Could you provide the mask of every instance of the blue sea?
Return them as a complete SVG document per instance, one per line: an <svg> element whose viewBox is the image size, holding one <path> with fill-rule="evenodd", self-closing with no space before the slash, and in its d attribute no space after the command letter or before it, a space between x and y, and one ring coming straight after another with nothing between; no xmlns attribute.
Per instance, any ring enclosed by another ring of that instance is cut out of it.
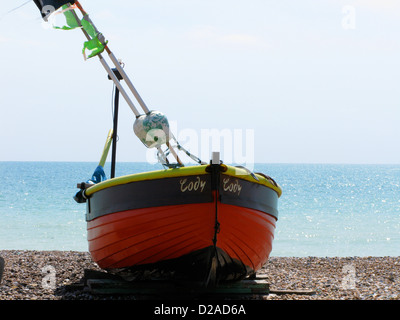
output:
<svg viewBox="0 0 400 320"><path fill-rule="evenodd" d="M274 178L282 186L283 194L279 201L279 217L271 256L292 256L297 257L312 256L327 257L340 256L400 256L400 165L279 164L254 164L254 171L264 173ZM85 212L85 204L77 204L72 198L77 191L76 184L89 179L97 165L96 163L60 162L0 162L1 185L0 190L0 250L60 250L87 251ZM152 165L145 163L117 163L117 175L160 169L161 165ZM104 169L108 175L110 170L108 163Z"/></svg>

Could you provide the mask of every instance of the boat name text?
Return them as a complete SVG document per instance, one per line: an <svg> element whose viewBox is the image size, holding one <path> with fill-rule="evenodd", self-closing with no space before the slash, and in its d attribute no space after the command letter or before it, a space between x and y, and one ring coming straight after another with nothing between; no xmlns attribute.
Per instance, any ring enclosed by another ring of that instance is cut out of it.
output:
<svg viewBox="0 0 400 320"><path fill-rule="evenodd" d="M180 186L181 192L194 191L198 191L203 192L206 185L206 181L201 180L201 179L198 175L195 180L190 181L189 182L187 178L183 179L180 180Z"/></svg>
<svg viewBox="0 0 400 320"><path fill-rule="evenodd" d="M223 180L223 190L226 192L230 192L238 195L239 196L242 190L242 187L238 180L236 178L232 183L230 178L226 178L224 179Z"/></svg>

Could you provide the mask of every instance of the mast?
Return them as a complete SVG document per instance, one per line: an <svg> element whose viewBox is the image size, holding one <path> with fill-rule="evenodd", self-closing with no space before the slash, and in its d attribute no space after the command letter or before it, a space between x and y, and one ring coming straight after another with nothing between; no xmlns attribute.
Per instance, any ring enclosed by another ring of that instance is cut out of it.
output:
<svg viewBox="0 0 400 320"><path fill-rule="evenodd" d="M116 155L118 131L118 125L119 103L119 99L120 93L118 88L116 86L115 91L114 99L113 126L112 149L111 170L110 178L114 178L115 176L116 162ZM120 81L122 78L117 69L112 69L112 70L117 77L118 80ZM111 80L110 76L108 79Z"/></svg>

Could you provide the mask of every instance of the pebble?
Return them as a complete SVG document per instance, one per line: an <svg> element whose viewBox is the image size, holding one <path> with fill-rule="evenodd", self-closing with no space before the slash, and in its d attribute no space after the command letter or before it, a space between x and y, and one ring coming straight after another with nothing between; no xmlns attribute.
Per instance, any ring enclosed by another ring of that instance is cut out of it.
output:
<svg viewBox="0 0 400 320"><path fill-rule="evenodd" d="M311 290L316 294L271 294L253 297L250 299L277 300L400 300L400 257L271 257L258 274L263 276L270 285L271 290ZM60 251L36 251L0 250L0 255L5 261L4 271L0 284L0 300L69 300L132 299L136 297L124 296L95 296L81 289L74 289L73 284L79 284L84 276L84 269L101 270L91 259L90 254L86 252Z"/></svg>

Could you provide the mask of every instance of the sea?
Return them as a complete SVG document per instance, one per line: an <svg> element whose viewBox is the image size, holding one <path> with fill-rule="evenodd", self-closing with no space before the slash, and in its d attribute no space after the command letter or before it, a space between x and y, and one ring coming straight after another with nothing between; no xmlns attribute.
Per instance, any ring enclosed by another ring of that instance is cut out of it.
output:
<svg viewBox="0 0 400 320"><path fill-rule="evenodd" d="M400 256L400 165L291 164L261 164L254 164L254 172L262 172L274 178L283 189L283 193L279 200L279 214L271 256L284 257L301 257ZM0 250L45 250L78 251L88 251L85 216L86 204L78 204L72 198L78 190L76 184L88 180L98 163L81 162L0 162ZM139 172L162 169L161 165L154 165L146 163L117 163L116 176ZM109 176L110 166L108 162L105 167L105 172Z"/></svg>

